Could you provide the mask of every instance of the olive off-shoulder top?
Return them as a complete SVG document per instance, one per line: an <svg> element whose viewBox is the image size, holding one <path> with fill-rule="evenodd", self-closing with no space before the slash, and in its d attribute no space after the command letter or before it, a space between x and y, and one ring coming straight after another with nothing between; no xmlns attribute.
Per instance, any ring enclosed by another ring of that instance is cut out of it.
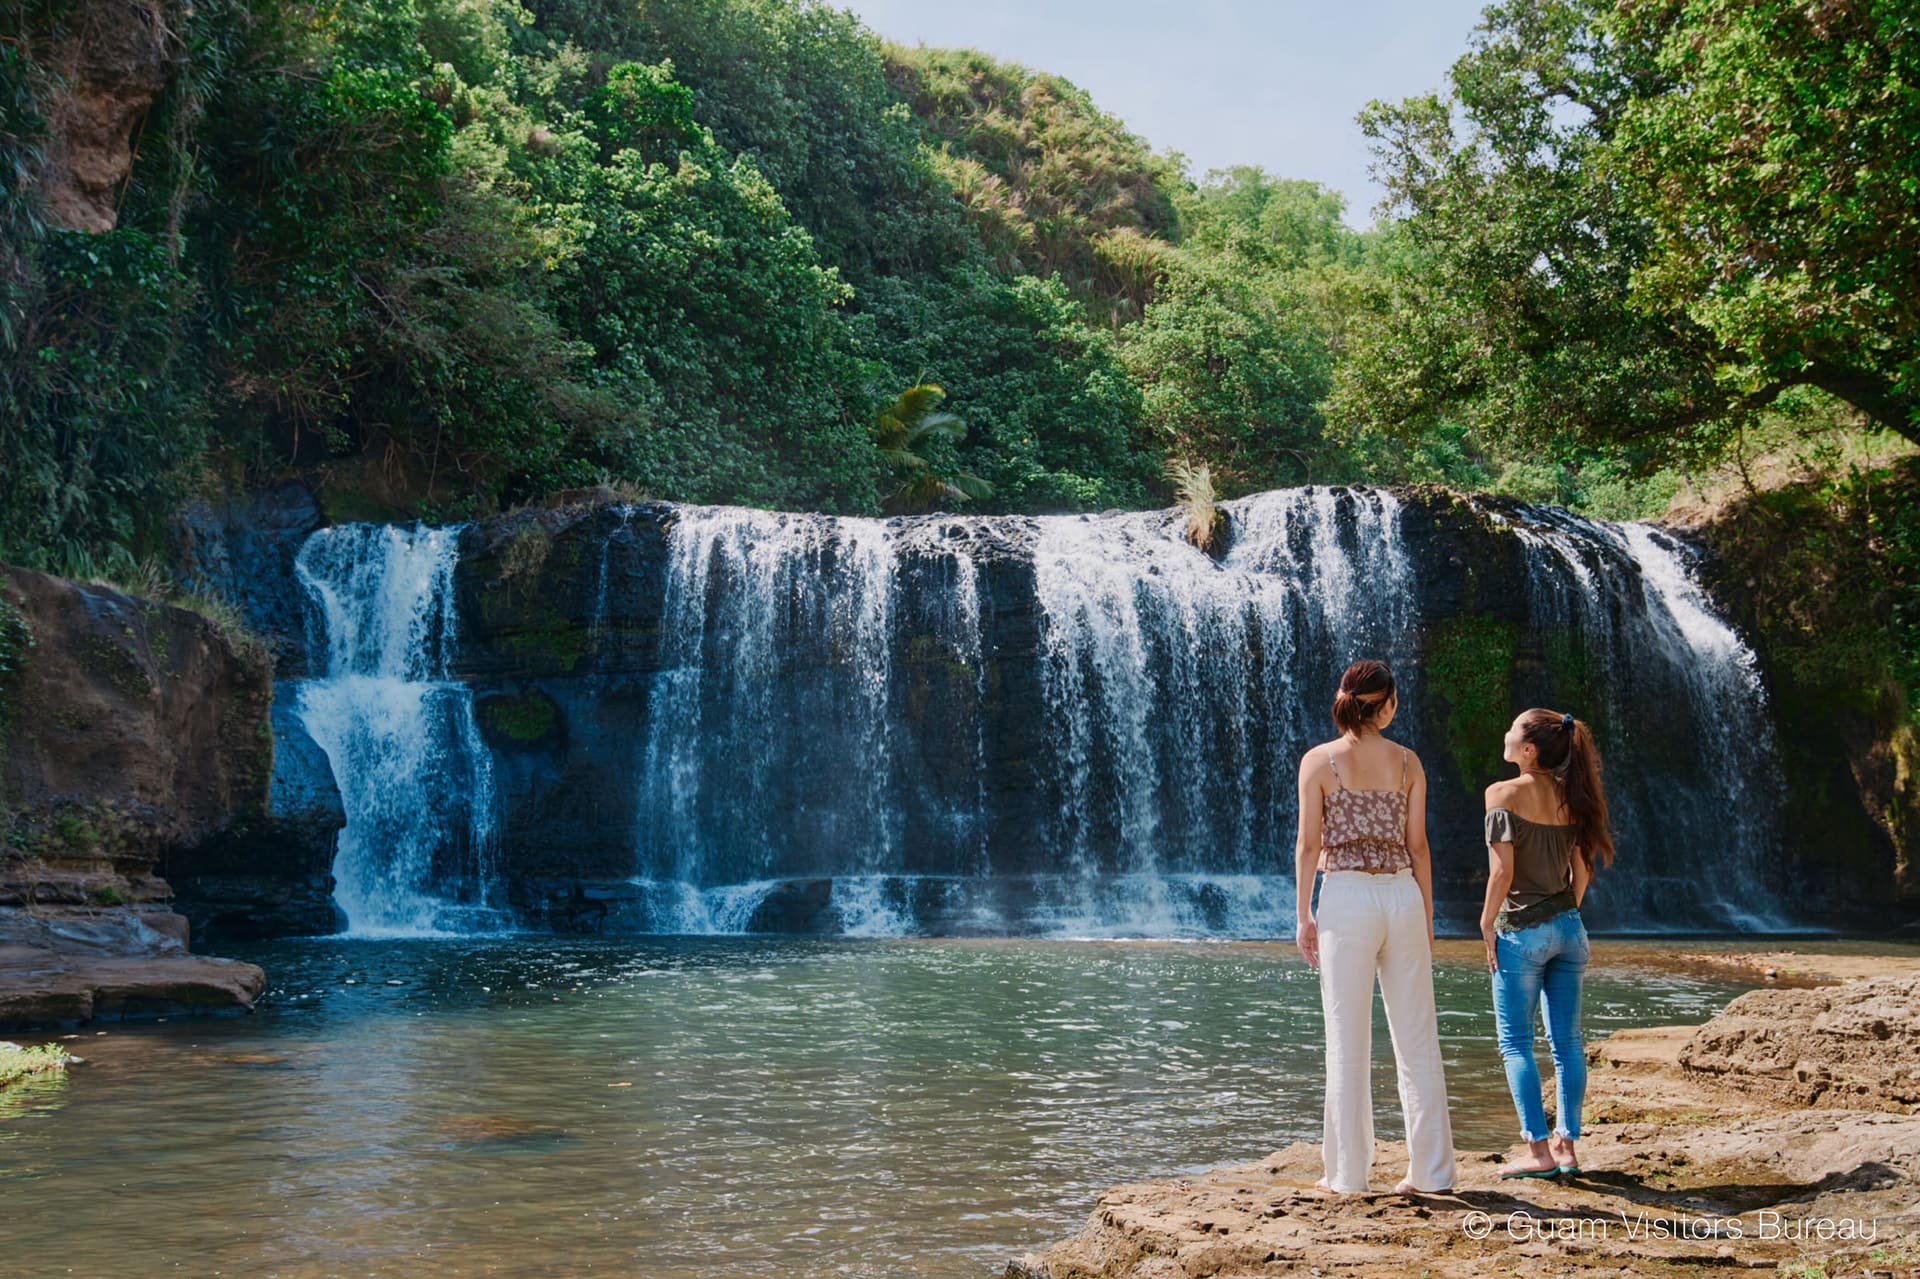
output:
<svg viewBox="0 0 1920 1279"><path fill-rule="evenodd" d="M1507 842L1514 847L1514 876L1494 925L1498 931L1512 931L1538 924L1576 906L1572 885L1573 825L1535 823L1499 806L1485 813L1486 843Z"/></svg>

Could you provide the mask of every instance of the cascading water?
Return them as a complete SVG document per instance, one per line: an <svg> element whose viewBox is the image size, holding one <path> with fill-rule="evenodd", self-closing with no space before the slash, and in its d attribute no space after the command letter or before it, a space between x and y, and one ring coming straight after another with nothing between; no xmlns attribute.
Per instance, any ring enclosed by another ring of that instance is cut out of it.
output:
<svg viewBox="0 0 1920 1279"><path fill-rule="evenodd" d="M1705 919L1750 930L1787 928L1766 875L1779 856L1778 798L1784 791L1772 726L1753 652L1711 608L1694 579L1687 548L1652 527L1581 518L1558 509L1522 507L1512 521L1527 551L1529 608L1555 688L1566 706L1594 724L1602 744L1619 860L1596 884L1594 914L1613 926L1698 928Z"/></svg>
<svg viewBox="0 0 1920 1279"><path fill-rule="evenodd" d="M1275 932L1291 907L1291 758L1320 729L1301 699L1328 701L1344 654L1404 656L1414 606L1396 499L1386 493L1298 489L1226 504L1236 535L1221 562L1189 547L1169 513L999 521L961 518L886 522L717 508L678 508L669 531L661 656L640 757L636 880L646 925L671 931L710 931L743 924L784 882L830 879L823 912L840 932L877 935L926 929L1172 935ZM996 696L988 681L1007 654L988 651L975 544L1008 536L1031 561L1045 716ZM987 776L1011 766L1036 779L1037 819L1028 825L990 811ZM1033 740L1017 747L987 725L1024 719ZM930 777L938 750L966 751Z"/></svg>
<svg viewBox="0 0 1920 1279"><path fill-rule="evenodd" d="M302 546L294 568L311 606L316 652L325 652L324 673L300 685L297 708L307 731L328 756L347 816L335 856L336 901L347 916L349 932L366 935L411 935L487 931L504 927L493 870L495 831L491 756L480 739L470 689L446 675L458 638L452 586L458 529L349 524L316 531Z"/></svg>
<svg viewBox="0 0 1920 1279"><path fill-rule="evenodd" d="M545 665L525 662L527 632L510 630L461 659L510 706L546 706L530 731L479 737L469 686L448 676L457 638L452 590L457 530L345 526L314 535L297 565L328 660L297 703L309 731L330 757L349 815L336 863L340 902L357 932L456 931L495 925L493 774L498 768L516 891L555 919L656 932L1029 933L1075 936L1285 935L1292 927L1295 766L1304 748L1331 735L1327 712L1341 668L1362 655L1392 661L1402 690L1393 736L1418 748L1452 797L1440 804L1457 893L1462 841L1477 841L1477 778L1457 778L1423 713L1424 605L1445 621L1463 609L1455 548L1480 554L1513 592L1492 602L1526 624L1514 684L1593 720L1605 748L1621 856L1595 888L1589 915L1600 927L1776 926L1768 885L1778 774L1753 658L1693 584L1686 547L1654 529L1503 506L1523 541L1525 600L1512 544L1473 527L1410 522L1390 492L1311 487L1224 502L1231 536L1218 559L1185 543L1179 513L878 520L712 507L622 506L556 527L582 531L505 613L548 634L579 633Z"/></svg>
<svg viewBox="0 0 1920 1279"><path fill-rule="evenodd" d="M1388 493L1305 489L1264 494L1224 504L1234 533L1219 563L1184 542L1177 513L1043 520L1034 552L1036 592L1043 616L1047 709L1059 768L1052 840L1066 875L1040 896L1036 911L1056 929L1072 932L1272 932L1291 908L1292 764L1307 745L1326 736L1320 714L1345 663L1361 656L1401 657L1410 634L1412 591L1396 500Z"/></svg>
<svg viewBox="0 0 1920 1279"><path fill-rule="evenodd" d="M888 867L898 848L891 739L893 547L881 522L726 508L680 508L670 533L663 650L639 772L638 883L658 886L676 926L704 932L715 918L715 890L804 874L873 872ZM831 788L808 792L787 783L823 752L836 760Z"/></svg>

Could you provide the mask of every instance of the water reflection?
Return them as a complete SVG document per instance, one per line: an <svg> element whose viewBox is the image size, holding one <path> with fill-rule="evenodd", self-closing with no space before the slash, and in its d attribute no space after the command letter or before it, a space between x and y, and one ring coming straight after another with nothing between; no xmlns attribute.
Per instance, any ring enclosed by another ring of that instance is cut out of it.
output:
<svg viewBox="0 0 1920 1279"><path fill-rule="evenodd" d="M518 938L468 942L315 942L264 946L251 953L276 979L268 1007L251 1019L127 1028L94 1040L62 1108L0 1119L0 1193L7 1203L10 1274L148 1275L163 1270L299 1276L629 1275L978 1276L1080 1224L1096 1192L1111 1184L1257 1156L1320 1133L1321 1047L1317 982L1287 947L1024 942ZM1437 982L1458 1143L1504 1146L1513 1123L1495 1050L1485 971L1445 962ZM1595 968L1584 1004L1589 1029L1703 1019L1739 987L1724 982ZM1384 1019L1375 1033L1379 1135L1400 1135ZM109 1220L141 1222L137 1251Z"/></svg>

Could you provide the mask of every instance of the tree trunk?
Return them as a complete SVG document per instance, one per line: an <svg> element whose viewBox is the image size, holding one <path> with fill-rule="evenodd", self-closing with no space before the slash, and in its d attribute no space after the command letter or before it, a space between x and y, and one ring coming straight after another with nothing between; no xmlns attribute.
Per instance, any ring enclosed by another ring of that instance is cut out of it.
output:
<svg viewBox="0 0 1920 1279"><path fill-rule="evenodd" d="M1809 366L1806 380L1811 384L1845 401L1871 417L1880 425L1916 444L1920 444L1920 400L1896 390L1890 382L1879 374L1819 359Z"/></svg>

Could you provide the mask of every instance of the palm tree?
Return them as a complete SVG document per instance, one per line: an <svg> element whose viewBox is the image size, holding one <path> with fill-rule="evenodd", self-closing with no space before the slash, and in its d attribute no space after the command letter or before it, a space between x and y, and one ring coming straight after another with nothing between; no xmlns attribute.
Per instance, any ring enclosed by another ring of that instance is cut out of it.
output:
<svg viewBox="0 0 1920 1279"><path fill-rule="evenodd" d="M992 485L969 472L955 469L942 474L924 454L941 444L956 444L965 437L966 427L956 415L936 410L946 392L937 385L921 381L876 411L872 430L877 444L891 466L903 475L902 482L884 501L895 512L924 510L943 499L958 503L992 496Z"/></svg>

